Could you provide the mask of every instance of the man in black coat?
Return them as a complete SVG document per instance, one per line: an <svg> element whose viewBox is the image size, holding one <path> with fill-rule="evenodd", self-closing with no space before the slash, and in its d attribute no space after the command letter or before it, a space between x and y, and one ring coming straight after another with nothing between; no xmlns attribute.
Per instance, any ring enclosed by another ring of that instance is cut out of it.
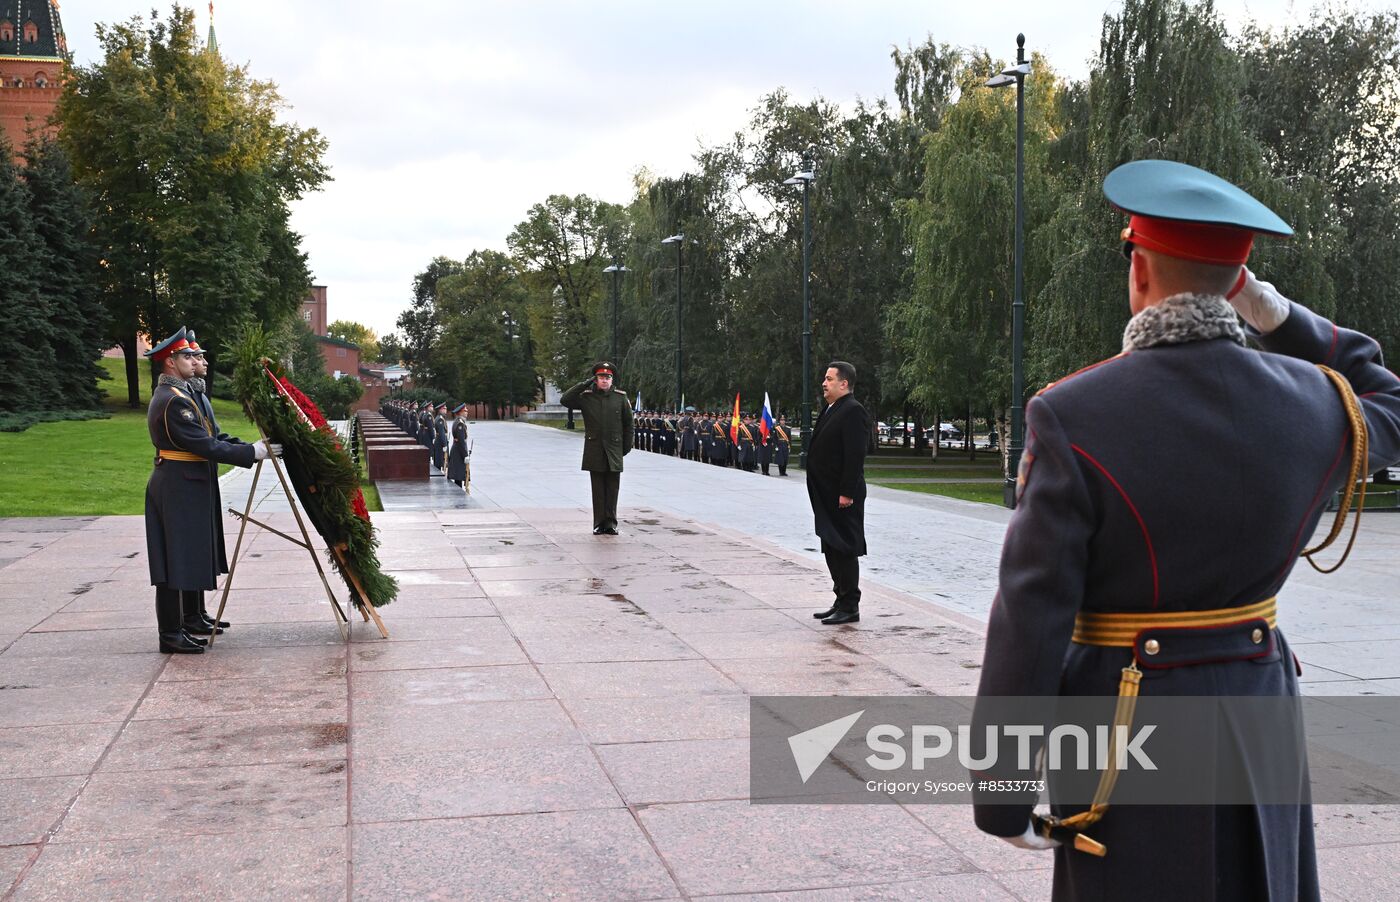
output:
<svg viewBox="0 0 1400 902"><path fill-rule="evenodd" d="M183 631L182 593L212 590L216 584L224 549L215 547L221 514L215 503L216 464L224 463L250 468L255 461L280 454L280 446L263 443L235 444L217 439L213 424L204 416L188 385L195 368L185 329L181 329L145 354L163 368L148 408L148 433L157 452L145 496L145 521L150 577L155 588L160 651L164 653L201 653L205 643Z"/></svg>
<svg viewBox="0 0 1400 902"><path fill-rule="evenodd" d="M857 375L854 366L844 361L835 361L829 365L822 383L823 397L827 404L814 426L808 451L807 488L815 519L816 532L832 578L835 601L830 609L812 615L827 625L859 622L859 557L867 553L863 527L863 516L866 488L863 467L868 445L869 419L865 409L851 396Z"/></svg>
<svg viewBox="0 0 1400 902"><path fill-rule="evenodd" d="M583 411L585 435L582 469L590 472L594 529L594 535L617 535L618 520L616 511L624 456L632 450L634 416L624 392L614 387L615 368L611 362L601 361L593 366L593 376L564 392L559 402L566 407Z"/></svg>
<svg viewBox="0 0 1400 902"><path fill-rule="evenodd" d="M1276 621L1281 590L1335 490L1350 479L1348 463L1357 436L1347 413L1352 402L1369 438L1369 472L1400 458L1400 379L1385 369L1377 342L1359 332L1343 329L1288 299L1244 269L1256 233L1291 235L1289 226L1251 196L1213 175L1179 163L1146 159L1117 168L1103 183L1109 202L1132 216L1124 234L1130 319L1121 353L1051 384L1026 405L1027 441L1017 479L1018 502L1003 544L998 592L990 613L979 697L1140 696L1296 697L1299 665ZM1306 804L1112 806L1054 805L1049 816L1035 816L1035 791L974 794L976 824L983 830L1028 850L1055 848L1054 898L1159 900L1320 899L1311 808ZM1248 774L1268 773L1278 760L1243 755ZM1107 848L1103 858L1080 850L1086 837ZM1202 759L1212 761L1221 751L1205 747ZM1246 346L1247 334L1257 339L1264 352ZM1220 736L1240 727L1224 722Z"/></svg>

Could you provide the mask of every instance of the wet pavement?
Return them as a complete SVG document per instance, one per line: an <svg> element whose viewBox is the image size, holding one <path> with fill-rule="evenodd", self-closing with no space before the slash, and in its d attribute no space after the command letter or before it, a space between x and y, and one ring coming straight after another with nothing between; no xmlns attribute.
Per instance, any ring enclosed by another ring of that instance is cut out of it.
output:
<svg viewBox="0 0 1400 902"><path fill-rule="evenodd" d="M400 598L382 609L390 640L357 619L343 644L307 553L269 533L253 532L224 616L236 624L205 656L157 655L141 517L0 520L0 891L7 899L754 898L887 899L1047 899L1050 856L1015 850L976 831L966 808L928 805L754 806L747 803L749 694L969 694L976 686L982 646L975 599L1004 526L1004 513L926 496L876 497L861 624L831 629L807 616L829 602L829 580L811 551L803 484L646 455L629 455L619 538L591 537L576 437L539 427L481 423L473 461L475 509L377 513L383 564L401 580ZM1394 693L1400 625L1393 603L1394 518L1367 520L1354 560L1330 583L1299 582L1292 626L1311 691ZM1400 812L1385 806L1324 806L1316 812L1326 898L1369 899L1400 896ZM289 513L261 512L277 529L295 530ZM1369 610L1372 622L1362 640L1351 620Z"/></svg>

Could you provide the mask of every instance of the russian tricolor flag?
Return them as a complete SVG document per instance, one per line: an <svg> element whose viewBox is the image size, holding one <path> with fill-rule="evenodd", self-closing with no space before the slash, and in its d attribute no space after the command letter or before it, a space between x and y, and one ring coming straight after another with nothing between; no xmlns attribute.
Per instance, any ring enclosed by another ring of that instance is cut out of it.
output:
<svg viewBox="0 0 1400 902"><path fill-rule="evenodd" d="M764 441L766 443L771 432L774 427L775 421L772 415L770 402L767 391L765 393L761 417L758 425Z"/></svg>

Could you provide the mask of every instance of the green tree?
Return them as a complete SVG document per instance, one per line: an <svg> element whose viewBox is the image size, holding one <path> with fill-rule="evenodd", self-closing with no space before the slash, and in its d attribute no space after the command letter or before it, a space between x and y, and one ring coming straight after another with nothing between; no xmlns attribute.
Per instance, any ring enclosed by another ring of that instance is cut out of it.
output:
<svg viewBox="0 0 1400 902"><path fill-rule="evenodd" d="M31 219L39 241L34 247L40 273L37 284L47 299L57 364L54 379L56 396L45 405L58 408L88 408L98 406L101 396L97 383L102 373L96 362L107 346L106 314L97 291L97 255L89 237L92 217L88 200L73 181L71 166L61 147L49 136L34 136L25 146L22 176L29 194Z"/></svg>
<svg viewBox="0 0 1400 902"><path fill-rule="evenodd" d="M444 331L435 352L450 380L438 384L458 399L503 405L530 403L539 391L529 327L524 315L527 294L512 258L496 251L474 251L464 262L462 274L442 278L438 286L438 308Z"/></svg>
<svg viewBox="0 0 1400 902"><path fill-rule="evenodd" d="M94 237L102 260L101 285L115 339L126 350L129 400L137 406L136 337L143 332L158 340L181 323L192 326L217 349L246 321L275 322L295 312L311 283L298 237L289 227L289 204L329 178L322 160L326 144L316 131L277 121L282 102L273 84L252 79L245 68L229 66L217 54L204 52L190 10L176 6L167 20L152 18L96 27L103 58L93 65L71 67L57 111L61 140L71 159L77 180L95 199Z"/></svg>
<svg viewBox="0 0 1400 902"><path fill-rule="evenodd" d="M361 360L367 362L381 360L381 351L376 333L373 329L352 321L338 320L331 323L327 328L328 336L355 344L360 348Z"/></svg>
<svg viewBox="0 0 1400 902"><path fill-rule="evenodd" d="M55 335L52 326L52 305L46 292L40 290L47 254L35 252L44 247L32 221L30 190L19 176L13 149L0 134L0 274L0 358L6 362L0 369L0 413L68 406L59 402L56 375Z"/></svg>
<svg viewBox="0 0 1400 902"><path fill-rule="evenodd" d="M398 316L397 324L402 333L402 359L416 381L425 384L433 383L437 375L433 351L440 337L441 327L437 310L438 283L444 277L461 274L462 263L443 257L437 257L421 272L415 275L412 288L413 298L410 307Z"/></svg>
<svg viewBox="0 0 1400 902"><path fill-rule="evenodd" d="M567 386L576 382L606 346L600 306L604 291L602 270L613 249L622 245L626 223L620 207L582 195L571 197L555 195L530 208L525 219L507 236L508 247L524 269L523 278L529 295L528 320L537 343L537 365L541 374L556 385Z"/></svg>

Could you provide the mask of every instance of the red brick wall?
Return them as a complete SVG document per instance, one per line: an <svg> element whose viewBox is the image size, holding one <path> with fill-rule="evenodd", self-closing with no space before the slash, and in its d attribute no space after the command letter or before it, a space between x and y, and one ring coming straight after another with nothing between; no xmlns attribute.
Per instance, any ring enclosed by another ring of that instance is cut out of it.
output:
<svg viewBox="0 0 1400 902"><path fill-rule="evenodd" d="M343 375L352 375L359 379L360 357L360 351L356 348L350 348L328 341L320 341L320 347L325 364L326 375L334 376L337 370Z"/></svg>
<svg viewBox="0 0 1400 902"><path fill-rule="evenodd" d="M313 333L319 336L326 336L328 331L327 306L327 286L312 286L310 294L302 305L301 314ZM348 371L357 373L357 368Z"/></svg>
<svg viewBox="0 0 1400 902"><path fill-rule="evenodd" d="M31 125L43 130L62 93L59 84L63 68L62 62L57 60L38 61L9 58L0 58L0 122L0 127L18 152L27 139L27 130ZM35 80L40 74L46 79L48 86L43 88L35 87ZM23 79L24 87L13 87L15 79Z"/></svg>

